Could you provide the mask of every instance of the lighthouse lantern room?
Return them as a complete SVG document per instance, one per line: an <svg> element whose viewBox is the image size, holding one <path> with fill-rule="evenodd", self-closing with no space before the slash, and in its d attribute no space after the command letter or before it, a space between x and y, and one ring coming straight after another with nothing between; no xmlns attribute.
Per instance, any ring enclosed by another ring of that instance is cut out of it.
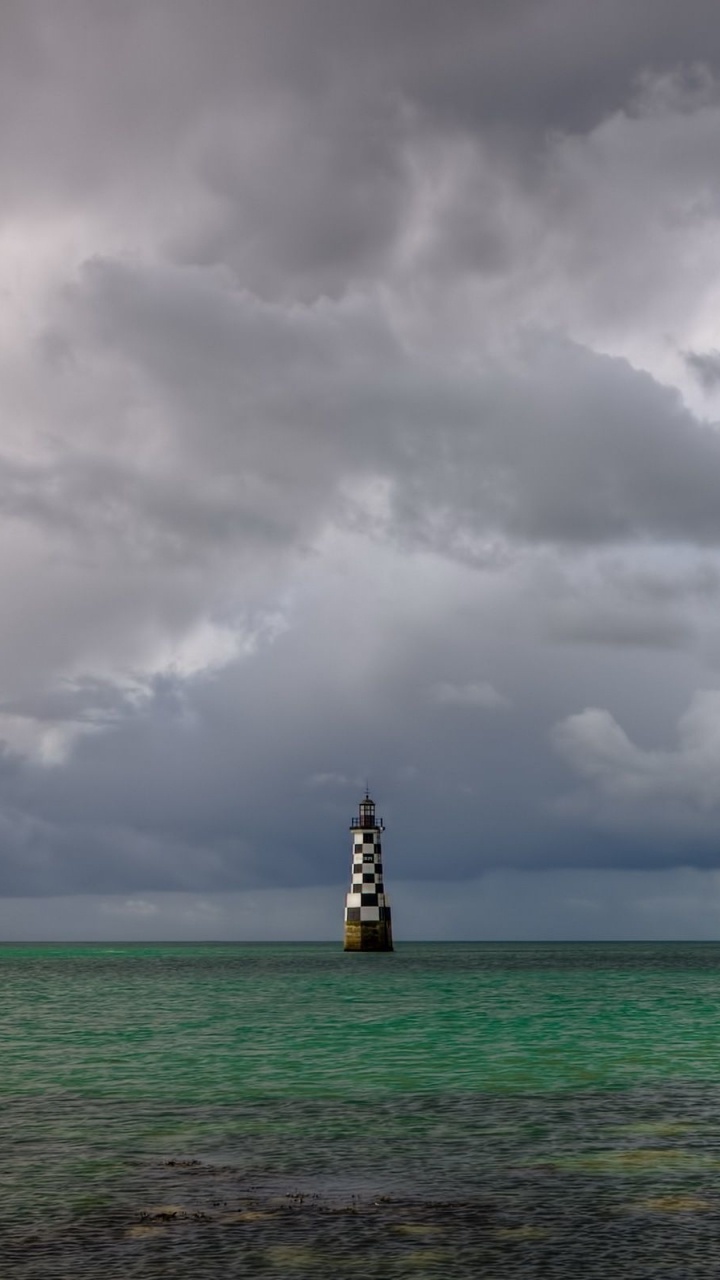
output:
<svg viewBox="0 0 720 1280"><path fill-rule="evenodd" d="M383 821L376 818L374 803L367 790L359 805L358 813L350 825L353 840L352 853L351 886L346 898L344 933L344 950L349 951L392 951L391 910L384 886L382 847Z"/></svg>

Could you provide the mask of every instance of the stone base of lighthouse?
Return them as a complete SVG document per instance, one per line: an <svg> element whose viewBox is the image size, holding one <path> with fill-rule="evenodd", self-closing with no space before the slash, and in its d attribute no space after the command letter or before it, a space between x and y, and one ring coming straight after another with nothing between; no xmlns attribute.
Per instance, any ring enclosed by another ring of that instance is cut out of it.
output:
<svg viewBox="0 0 720 1280"><path fill-rule="evenodd" d="M344 951L392 951L393 947L390 914L388 909L388 918L384 920L372 921L355 921L346 919L344 929Z"/></svg>

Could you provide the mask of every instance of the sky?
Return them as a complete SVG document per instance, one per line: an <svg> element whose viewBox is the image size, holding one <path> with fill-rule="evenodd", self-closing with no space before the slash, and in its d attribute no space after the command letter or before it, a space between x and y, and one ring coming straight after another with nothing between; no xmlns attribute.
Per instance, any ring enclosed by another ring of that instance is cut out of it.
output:
<svg viewBox="0 0 720 1280"><path fill-rule="evenodd" d="M337 0L4 0L0 39L0 939L339 939L350 865L349 823L367 780L387 825L383 856L397 939L713 938L720 932L720 20L713 0Z"/></svg>

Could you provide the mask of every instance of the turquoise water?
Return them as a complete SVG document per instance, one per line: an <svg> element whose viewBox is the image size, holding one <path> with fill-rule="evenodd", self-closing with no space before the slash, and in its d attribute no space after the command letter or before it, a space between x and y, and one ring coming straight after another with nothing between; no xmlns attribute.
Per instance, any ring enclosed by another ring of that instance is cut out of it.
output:
<svg viewBox="0 0 720 1280"><path fill-rule="evenodd" d="M131 945L0 946L0 1243L4 1275L46 1280L70 1276L453 1276L715 1276L720 1266L720 944L435 944L399 946L395 954L344 954L337 946Z"/></svg>

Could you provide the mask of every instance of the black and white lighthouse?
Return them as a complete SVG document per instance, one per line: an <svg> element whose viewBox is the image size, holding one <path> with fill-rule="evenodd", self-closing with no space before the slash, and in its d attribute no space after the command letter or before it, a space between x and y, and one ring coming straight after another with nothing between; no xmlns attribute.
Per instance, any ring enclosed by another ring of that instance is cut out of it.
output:
<svg viewBox="0 0 720 1280"><path fill-rule="evenodd" d="M391 910L384 886L382 847L383 821L376 818L374 803L366 789L365 797L360 803L358 813L351 824L353 845L352 854L351 887L346 899L344 933L344 950L349 951L392 951Z"/></svg>

